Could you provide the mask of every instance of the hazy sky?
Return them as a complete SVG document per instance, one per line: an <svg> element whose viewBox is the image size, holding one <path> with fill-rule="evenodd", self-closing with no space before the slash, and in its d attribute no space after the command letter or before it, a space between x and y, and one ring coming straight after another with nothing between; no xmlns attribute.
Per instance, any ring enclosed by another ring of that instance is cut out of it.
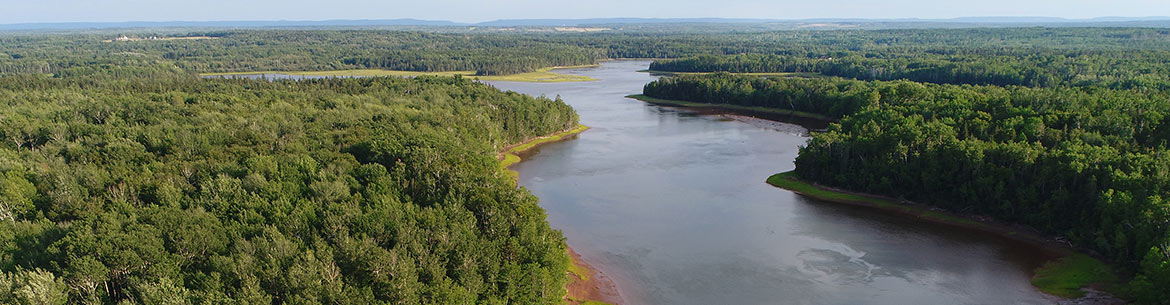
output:
<svg viewBox="0 0 1170 305"><path fill-rule="evenodd" d="M828 18L945 18L971 16L1044 16L1074 18L1109 16L1170 16L1170 0L882 0L583 0L566 1L558 0L242 0L0 0L0 23L110 21L178 21L374 19L412 18L474 22L501 19L630 17L655 17L659 18L690 17L764 18L779 19Z"/></svg>

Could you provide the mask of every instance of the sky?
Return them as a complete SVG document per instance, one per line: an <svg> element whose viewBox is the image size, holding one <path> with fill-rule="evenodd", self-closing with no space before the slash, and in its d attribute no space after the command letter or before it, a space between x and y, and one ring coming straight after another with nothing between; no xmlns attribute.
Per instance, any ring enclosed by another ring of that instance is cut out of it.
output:
<svg viewBox="0 0 1170 305"><path fill-rule="evenodd" d="M296 20L365 19L389 19L408 18L465 22L477 22L501 19L563 19L625 17L675 18L701 18L710 17L778 19L836 18L946 18L980 16L1035 16L1077 18L1112 16L1138 17L1170 15L1170 0L842 0L572 0L310 0L0 0L0 24L55 22Z"/></svg>

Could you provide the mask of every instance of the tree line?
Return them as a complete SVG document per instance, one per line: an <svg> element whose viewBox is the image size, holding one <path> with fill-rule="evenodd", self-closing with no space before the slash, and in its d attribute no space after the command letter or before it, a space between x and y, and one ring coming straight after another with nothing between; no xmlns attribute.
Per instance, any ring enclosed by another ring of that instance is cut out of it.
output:
<svg viewBox="0 0 1170 305"><path fill-rule="evenodd" d="M875 103L874 99L879 98L861 81L852 81L826 82L818 79L800 78L746 77L724 72L707 75L682 75L665 78L646 84L643 89L643 95L656 98L704 103L773 108L817 114L836 119L855 112L867 105Z"/></svg>
<svg viewBox="0 0 1170 305"><path fill-rule="evenodd" d="M398 30L356 29L311 29L199 30L156 32L149 30L115 30L72 33L0 33L0 74L28 73L53 74L65 69L106 63L128 65L144 62L166 62L191 72L223 72L325 70L370 68L417 71L476 71L482 75L509 74L532 71L541 67L592 64L607 58L687 58L706 55L719 57L657 63L656 69L679 71L796 72L811 71L854 78L883 80L914 77L921 81L936 82L995 74L979 81L989 84L1011 84L1024 85L1092 81L1097 78L1163 81L1167 71L1155 64L1166 61L1165 50L1170 49L1170 30L1135 28L1049 28L947 29L739 31L713 26L711 31L695 26L677 25L675 30L618 29L599 33L513 33L446 28ZM120 35L174 37L203 36L213 39L107 41ZM1040 77L1031 74L1069 70L1080 77ZM738 70L724 69L725 62L734 62ZM721 57L740 54L757 54L747 58ZM832 62L832 69L818 67ZM1017 64L1017 58L1032 58Z"/></svg>
<svg viewBox="0 0 1170 305"><path fill-rule="evenodd" d="M974 52L959 54L952 53L866 54L853 53L808 56L747 54L720 56L710 55L655 61L650 70L673 72L795 73L812 72L824 75L865 80L896 80L903 79L928 83L1042 87L1099 85L1115 88L1151 87L1161 90L1170 89L1170 50L1106 50L1094 51L1072 50L1040 50L1020 49L1005 51Z"/></svg>

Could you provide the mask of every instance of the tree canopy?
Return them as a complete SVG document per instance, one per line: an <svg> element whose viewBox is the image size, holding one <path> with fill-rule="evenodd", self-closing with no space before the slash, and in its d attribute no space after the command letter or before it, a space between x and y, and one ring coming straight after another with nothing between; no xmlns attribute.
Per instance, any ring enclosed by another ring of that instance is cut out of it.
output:
<svg viewBox="0 0 1170 305"><path fill-rule="evenodd" d="M56 79L34 76L0 78L0 225L0 302L14 304L544 304L561 302L568 261L562 236L548 226L536 199L499 171L495 152L506 145L573 127L577 116L561 101L502 92L488 86L459 78L285 80L199 79L181 71L141 68L158 77L114 77L104 74Z"/></svg>

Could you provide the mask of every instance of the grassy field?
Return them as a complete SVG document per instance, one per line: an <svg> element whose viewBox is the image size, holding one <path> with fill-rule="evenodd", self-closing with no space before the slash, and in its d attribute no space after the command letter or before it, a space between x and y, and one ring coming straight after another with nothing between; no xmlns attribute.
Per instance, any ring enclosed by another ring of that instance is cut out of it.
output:
<svg viewBox="0 0 1170 305"><path fill-rule="evenodd" d="M737 105L703 103L684 101L661 99L638 94L639 95L630 95L626 97L653 104L671 106L702 108L723 109L727 110L755 112L784 115L788 115L805 118L826 121L836 121L833 119L822 115L805 112L764 107L741 106Z"/></svg>
<svg viewBox="0 0 1170 305"><path fill-rule="evenodd" d="M336 70L322 71L267 71L212 73L201 73L200 76L222 76L268 74L279 74L299 76L343 77L375 77L382 76L405 77L430 76L453 76L458 75L469 78L487 81L548 82L561 82L594 81L595 79L585 76L556 73L550 70L557 69L593 67L597 65L584 65L580 66L555 67L543 68L533 72L508 75L490 76L476 76L474 71L460 71L426 72L371 69Z"/></svg>
<svg viewBox="0 0 1170 305"><path fill-rule="evenodd" d="M904 204L887 199L827 189L801 180L792 171L771 175L767 180L768 184L821 200L842 203L876 207L881 209L914 216L932 222L956 225L1011 237L1020 237L1018 232L995 227L991 224L976 221L966 218L929 210L924 207ZM1047 294L1068 298L1074 298L1085 295L1081 288L1100 283L1107 289L1119 283L1116 270L1111 266L1097 259L1070 249L1056 249L1064 255L1035 269L1031 284Z"/></svg>

